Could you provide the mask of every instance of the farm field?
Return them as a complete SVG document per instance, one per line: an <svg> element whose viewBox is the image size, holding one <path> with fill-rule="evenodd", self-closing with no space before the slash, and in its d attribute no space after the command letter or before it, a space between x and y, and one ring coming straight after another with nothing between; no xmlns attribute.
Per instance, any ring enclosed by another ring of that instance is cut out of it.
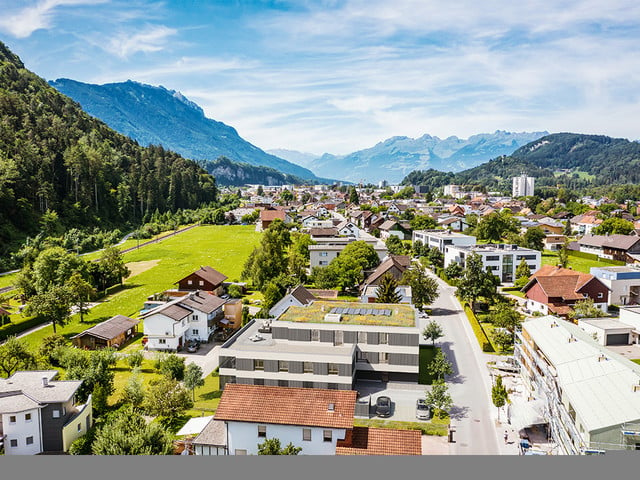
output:
<svg viewBox="0 0 640 480"><path fill-rule="evenodd" d="M57 327L57 332L68 338L97 323L119 314L135 318L147 297L155 293L175 287L174 282L203 266L210 266L228 276L230 281L238 281L245 261L259 241L260 233L255 232L255 226L220 226L208 225L195 228L181 234L124 254L123 258L126 263L135 262L135 267L146 266L139 273L126 279L121 290L107 297L93 308L82 324L77 315L73 316L65 327ZM53 333L52 325L28 334L25 338L32 347L37 347L43 338ZM139 331L143 330L142 322L139 326Z"/></svg>

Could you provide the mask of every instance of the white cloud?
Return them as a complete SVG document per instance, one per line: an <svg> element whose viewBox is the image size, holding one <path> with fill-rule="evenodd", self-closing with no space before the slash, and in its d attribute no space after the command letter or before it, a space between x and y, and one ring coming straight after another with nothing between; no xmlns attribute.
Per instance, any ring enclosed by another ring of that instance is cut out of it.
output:
<svg viewBox="0 0 640 480"><path fill-rule="evenodd" d="M93 5L103 3L109 0L41 0L21 9L12 8L8 5L0 4L4 13L0 19L0 30L8 33L17 38L24 38L29 37L35 30L51 28L54 17L57 13L58 7L77 5ZM11 0L12 6L15 7L15 2Z"/></svg>
<svg viewBox="0 0 640 480"><path fill-rule="evenodd" d="M121 58L125 59L136 53L141 52L147 53L160 51L164 49L167 43L169 38L177 34L177 30L162 25L150 26L141 31L123 31L117 34L108 41L104 46L105 50Z"/></svg>

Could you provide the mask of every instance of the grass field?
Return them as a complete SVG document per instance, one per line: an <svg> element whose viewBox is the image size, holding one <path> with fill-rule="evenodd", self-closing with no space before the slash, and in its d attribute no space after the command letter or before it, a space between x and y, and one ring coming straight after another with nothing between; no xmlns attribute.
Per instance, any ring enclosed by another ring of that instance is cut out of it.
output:
<svg viewBox="0 0 640 480"><path fill-rule="evenodd" d="M617 264L603 259L595 260L579 257L569 254L568 261L569 259L568 267L570 267L574 270L586 273L590 273L590 267L602 267L619 265ZM545 250L542 255L542 265L556 265L559 263L557 254L549 250Z"/></svg>
<svg viewBox="0 0 640 480"><path fill-rule="evenodd" d="M84 323L80 323L78 315L73 316L67 325L57 328L58 332L68 338L97 323L119 314L135 318L147 297L155 293L175 287L175 282L202 266L210 266L228 276L231 281L239 280L244 262L252 250L259 242L260 233L255 232L254 226L201 226L154 244L124 254L124 262L157 262L155 265L126 280L122 290L106 298L86 315ZM31 346L37 347L43 338L53 333L52 327L48 326L24 337ZM140 323L139 332L144 327Z"/></svg>

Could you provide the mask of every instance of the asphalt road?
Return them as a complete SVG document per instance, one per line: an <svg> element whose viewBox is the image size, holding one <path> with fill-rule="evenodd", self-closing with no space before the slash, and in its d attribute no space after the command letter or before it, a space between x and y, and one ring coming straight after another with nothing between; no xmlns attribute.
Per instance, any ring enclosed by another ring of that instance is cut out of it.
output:
<svg viewBox="0 0 640 480"><path fill-rule="evenodd" d="M454 374L448 377L447 381L454 405L451 411L451 423L455 430L453 437L454 443L450 444L450 454L495 455L502 453L498 441L498 429L496 425L497 411L491 400L491 376L485 363L490 359L481 350L459 302L454 295L455 289L436 277L440 287L440 296L432 306L432 318L440 324L444 331L444 336L435 343L442 349L453 366Z"/></svg>

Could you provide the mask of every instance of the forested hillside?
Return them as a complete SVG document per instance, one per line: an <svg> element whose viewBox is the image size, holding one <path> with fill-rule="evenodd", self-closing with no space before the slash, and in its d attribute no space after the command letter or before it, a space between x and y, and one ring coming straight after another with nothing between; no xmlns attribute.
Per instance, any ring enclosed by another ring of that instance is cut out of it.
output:
<svg viewBox="0 0 640 480"><path fill-rule="evenodd" d="M48 227L86 227L99 226L103 228L130 226L140 223L143 218L157 210L161 212L194 207L216 199L216 181L196 163L160 147L143 148L134 141L112 130L103 123L83 112L79 105L48 85L46 81L26 69L18 57L0 42L0 257L15 248L21 240L40 231L43 215Z"/></svg>

